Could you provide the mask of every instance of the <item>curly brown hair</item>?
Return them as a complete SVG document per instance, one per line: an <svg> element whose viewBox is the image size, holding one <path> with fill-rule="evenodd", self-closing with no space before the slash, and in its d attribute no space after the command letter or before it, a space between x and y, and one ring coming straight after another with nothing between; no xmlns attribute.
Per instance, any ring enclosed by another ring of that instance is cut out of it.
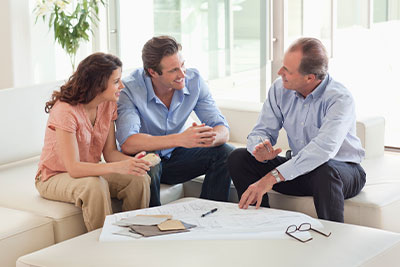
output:
<svg viewBox="0 0 400 267"><path fill-rule="evenodd" d="M99 53L94 53L80 62L77 69L65 84L60 87L60 91L53 91L50 101L46 102L45 108L45 112L49 113L51 109L57 101L67 102L72 105L76 105L79 103L86 104L93 100L96 96L106 90L108 81L114 70L122 67L122 63L119 58L111 54Z"/></svg>

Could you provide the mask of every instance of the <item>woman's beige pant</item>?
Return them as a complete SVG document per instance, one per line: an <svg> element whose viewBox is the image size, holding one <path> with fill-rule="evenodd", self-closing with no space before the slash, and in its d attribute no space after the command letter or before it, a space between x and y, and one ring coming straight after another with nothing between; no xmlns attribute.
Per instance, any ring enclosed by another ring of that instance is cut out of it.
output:
<svg viewBox="0 0 400 267"><path fill-rule="evenodd" d="M88 232L102 227L106 216L112 213L111 201L110 197L123 200L122 210L125 211L149 207L150 191L150 179L149 175L141 176L114 174L105 175L98 177L93 177L73 178L67 173L61 173L50 178L46 181L40 181L40 176L36 181L36 187L42 197L47 199L73 203L78 207L82 208L84 221Z"/></svg>

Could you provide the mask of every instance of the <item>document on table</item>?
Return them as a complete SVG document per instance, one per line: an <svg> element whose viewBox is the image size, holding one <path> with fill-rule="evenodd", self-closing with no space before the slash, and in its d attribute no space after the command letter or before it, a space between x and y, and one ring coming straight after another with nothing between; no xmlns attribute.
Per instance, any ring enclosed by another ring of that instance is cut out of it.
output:
<svg viewBox="0 0 400 267"><path fill-rule="evenodd" d="M167 220L167 217L159 217L141 216L133 216L131 217L123 218L113 224L120 226L141 225L157 225Z"/></svg>
<svg viewBox="0 0 400 267"><path fill-rule="evenodd" d="M206 239L210 240L221 239L283 239L290 238L284 233L289 225L299 225L306 222L311 224L313 228L323 229L323 225L316 219L301 213L275 209L263 208L256 209L252 206L245 210L239 208L237 203L228 203L199 199L145 209L119 213L107 216L99 239L101 241L121 241L128 240L136 242L145 239L180 240L202 240ZM161 214L167 214L172 215L172 219L179 220L198 226L187 232L139 239L135 239L127 236L113 234L121 231L121 227L114 224L122 219L138 215L158 215ZM201 215L215 208L219 209L217 211L202 218Z"/></svg>

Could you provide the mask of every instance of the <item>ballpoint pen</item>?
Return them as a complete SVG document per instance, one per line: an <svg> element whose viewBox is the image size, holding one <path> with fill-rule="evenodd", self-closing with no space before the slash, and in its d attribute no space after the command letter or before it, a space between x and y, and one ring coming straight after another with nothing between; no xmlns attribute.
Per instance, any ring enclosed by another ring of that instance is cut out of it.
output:
<svg viewBox="0 0 400 267"><path fill-rule="evenodd" d="M268 146L264 144L264 142L262 138L261 137L260 135L259 138L264 147L266 148L268 152L271 152Z"/></svg>
<svg viewBox="0 0 400 267"><path fill-rule="evenodd" d="M204 217L217 211L219 209L215 208L201 215L201 217Z"/></svg>

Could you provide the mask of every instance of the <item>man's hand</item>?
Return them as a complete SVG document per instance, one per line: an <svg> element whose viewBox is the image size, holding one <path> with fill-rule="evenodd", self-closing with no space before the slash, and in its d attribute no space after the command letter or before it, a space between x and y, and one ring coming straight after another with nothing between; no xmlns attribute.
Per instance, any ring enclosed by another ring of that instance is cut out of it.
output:
<svg viewBox="0 0 400 267"><path fill-rule="evenodd" d="M195 123L193 123L192 126L187 129L183 132L181 134L181 146L186 148L201 147L211 147L213 146L216 139L216 134L217 134L213 129L213 128L204 124L205 123L198 125Z"/></svg>
<svg viewBox="0 0 400 267"><path fill-rule="evenodd" d="M263 162L266 160L270 160L275 158L278 154L282 152L282 149L280 148L274 149L269 140L264 140L263 142L258 144L254 149L253 154L257 161L262 162Z"/></svg>
<svg viewBox="0 0 400 267"><path fill-rule="evenodd" d="M256 206L257 210L260 206L262 201L262 196L272 189L273 185L276 183L276 179L269 173L256 182L250 185L247 189L242 195L239 204L239 208L243 209L247 209L249 205L256 203Z"/></svg>

